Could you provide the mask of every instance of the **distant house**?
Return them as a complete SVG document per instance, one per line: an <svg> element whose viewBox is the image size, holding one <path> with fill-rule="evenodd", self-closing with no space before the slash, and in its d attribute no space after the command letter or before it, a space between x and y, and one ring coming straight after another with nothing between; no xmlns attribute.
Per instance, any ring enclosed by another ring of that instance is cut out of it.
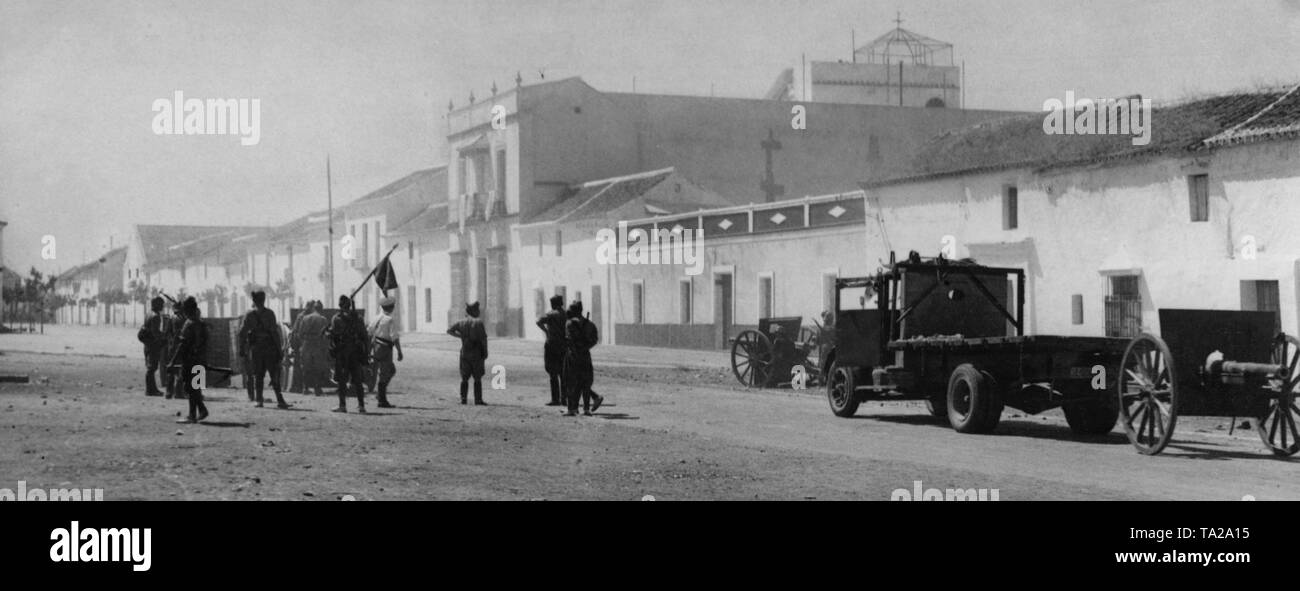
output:
<svg viewBox="0 0 1300 591"><path fill-rule="evenodd" d="M1026 332L1091 336L1132 336L1141 331L1160 331L1158 309L1179 308L1274 311L1283 331L1300 333L1300 237L1294 227L1300 212L1300 88L1223 94L1154 108L1149 145L1137 146L1125 135L1046 135L1041 114L987 123L942 135L925 146L906 171L864 183L869 217L879 221L865 225L866 259L886 258L889 250L933 256L949 245L956 257L972 257L981 263L1026 269Z"/></svg>
<svg viewBox="0 0 1300 591"><path fill-rule="evenodd" d="M499 336L526 334L525 308L530 307L534 288L523 280L522 254L510 240L513 225L529 223L564 199L572 186L594 179L606 179L670 167L693 183L735 205L781 201L787 195L835 194L854 190L863 168L886 170L901 167L928 138L943 131L1016 114L1011 112L768 100L601 92L576 77L513 88L459 107L452 104L447 116L450 271L447 277L451 318L460 316L459 302L477 299L484 303L485 315Z"/></svg>
<svg viewBox="0 0 1300 591"><path fill-rule="evenodd" d="M521 283L532 291L525 333L530 338L541 339L544 335L531 323L548 310L550 296L560 294L568 301L581 300L605 342L614 343L612 326L618 317L610 304L621 269L597 259L597 234L603 230L617 232L620 222L643 219L649 216L667 216L728 205L727 201L717 194L702 188L670 167L626 176L589 181L569 187L559 202L527 223L514 228L521 270ZM486 288L491 295L494 285L489 283ZM505 327L497 326L496 331L505 333ZM686 223L685 227L696 229L692 223Z"/></svg>

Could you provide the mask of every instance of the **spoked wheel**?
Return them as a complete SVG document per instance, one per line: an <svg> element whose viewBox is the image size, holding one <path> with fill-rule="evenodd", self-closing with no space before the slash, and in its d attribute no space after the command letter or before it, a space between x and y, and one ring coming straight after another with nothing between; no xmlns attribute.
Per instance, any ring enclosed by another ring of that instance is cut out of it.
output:
<svg viewBox="0 0 1300 591"><path fill-rule="evenodd" d="M771 342L766 335L754 330L744 330L735 340L732 347L731 356L733 371L739 382L748 387L765 387L768 382L770 369L773 357L773 351Z"/></svg>
<svg viewBox="0 0 1300 591"><path fill-rule="evenodd" d="M1276 455L1287 456L1295 454L1300 450L1300 405L1296 402L1300 395L1300 342L1295 337L1279 334L1274 343L1272 354L1272 363L1285 366L1281 375L1271 379L1266 389L1269 393L1270 400L1265 411L1256 422L1256 427L1261 439Z"/></svg>
<svg viewBox="0 0 1300 591"><path fill-rule="evenodd" d="M1118 384L1120 421L1130 441L1141 454L1154 455L1160 453L1168 444L1175 429L1178 407L1177 383L1172 361L1172 356L1166 344L1156 336L1143 333L1130 342L1124 354Z"/></svg>

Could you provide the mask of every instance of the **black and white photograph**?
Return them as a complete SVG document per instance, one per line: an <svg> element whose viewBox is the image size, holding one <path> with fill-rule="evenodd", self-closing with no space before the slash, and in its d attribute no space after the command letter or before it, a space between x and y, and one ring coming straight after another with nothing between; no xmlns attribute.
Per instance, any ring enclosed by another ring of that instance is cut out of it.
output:
<svg viewBox="0 0 1300 591"><path fill-rule="evenodd" d="M479 0L384 1L0 0L0 501L967 501L1300 501L1300 1L1253 1ZM1248 539L1239 523L1123 523L1123 544ZM53 531L49 560L84 558L87 532ZM1206 562L1249 562L1250 557L1221 551Z"/></svg>

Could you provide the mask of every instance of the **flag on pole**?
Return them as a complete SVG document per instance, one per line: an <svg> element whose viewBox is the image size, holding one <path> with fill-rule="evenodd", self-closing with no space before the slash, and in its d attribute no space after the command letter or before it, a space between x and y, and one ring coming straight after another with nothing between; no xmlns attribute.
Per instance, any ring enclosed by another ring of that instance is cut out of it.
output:
<svg viewBox="0 0 1300 591"><path fill-rule="evenodd" d="M396 290L398 285L394 270L390 261L391 251L390 254L385 256L376 269L374 275L375 281L377 286L386 297L388 290Z"/></svg>

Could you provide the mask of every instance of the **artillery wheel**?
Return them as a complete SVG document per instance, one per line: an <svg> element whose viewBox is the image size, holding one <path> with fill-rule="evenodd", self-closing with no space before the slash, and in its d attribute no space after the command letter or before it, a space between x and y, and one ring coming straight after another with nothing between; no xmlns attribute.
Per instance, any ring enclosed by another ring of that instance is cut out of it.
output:
<svg viewBox="0 0 1300 591"><path fill-rule="evenodd" d="M1130 441L1139 452L1146 455L1159 454L1168 444L1175 429L1179 403L1177 380L1172 362L1172 356L1167 346L1160 338L1150 334L1143 333L1131 341L1124 354L1117 386L1120 421Z"/></svg>
<svg viewBox="0 0 1300 591"><path fill-rule="evenodd" d="M836 416L846 418L854 416L859 406L859 401L855 393L856 381L853 368L842 366L837 363L832 363L826 379L827 398L832 411Z"/></svg>
<svg viewBox="0 0 1300 591"><path fill-rule="evenodd" d="M983 433L991 431L998 425L1003 408L1000 393L995 382L988 373L979 371L972 364L966 363L958 366L953 372L948 383L947 396L947 412L950 423L955 430L962 433Z"/></svg>
<svg viewBox="0 0 1300 591"><path fill-rule="evenodd" d="M749 387L764 388L768 383L770 369L773 357L772 343L767 336L755 330L746 330L737 336L732 346L731 357L733 372L742 385Z"/></svg>
<svg viewBox="0 0 1300 591"><path fill-rule="evenodd" d="M1300 397L1300 341L1290 335L1278 335L1273 347L1271 363L1284 365L1283 376L1270 379L1270 396L1266 410L1256 422L1256 427L1262 441L1276 454L1282 456L1290 456L1300 450L1300 405L1297 401Z"/></svg>

